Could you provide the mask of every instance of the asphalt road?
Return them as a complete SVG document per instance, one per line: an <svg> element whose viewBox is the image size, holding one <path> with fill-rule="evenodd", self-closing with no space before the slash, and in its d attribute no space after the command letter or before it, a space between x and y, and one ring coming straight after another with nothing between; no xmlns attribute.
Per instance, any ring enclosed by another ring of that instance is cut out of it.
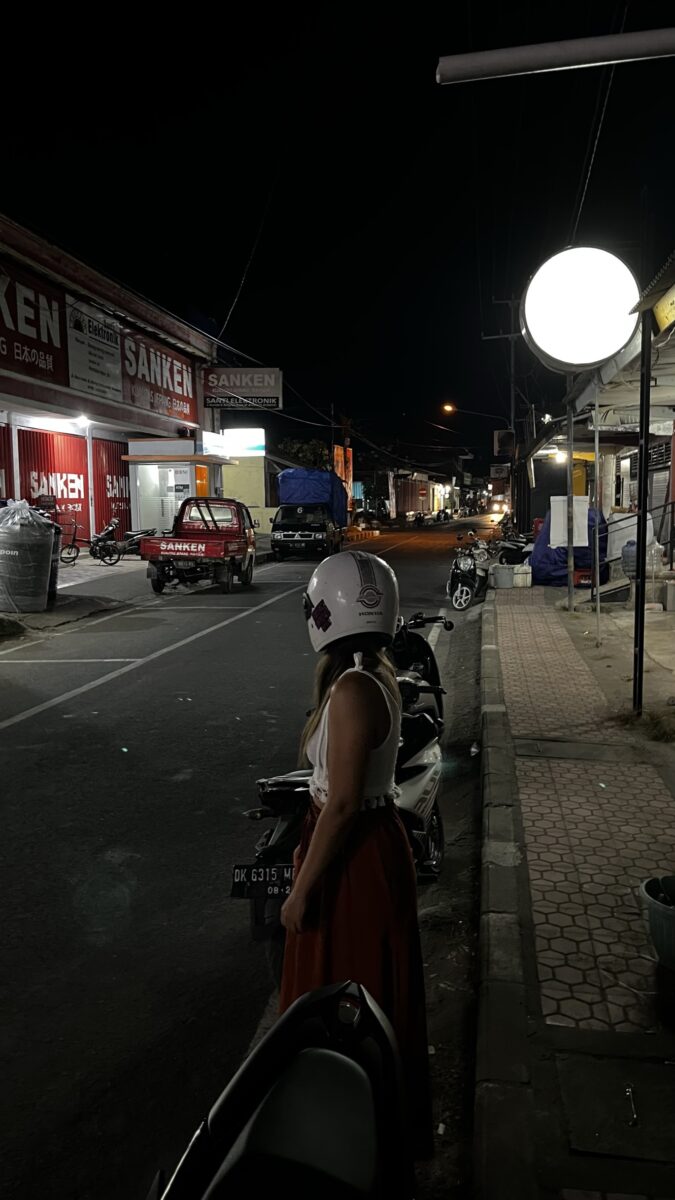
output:
<svg viewBox="0 0 675 1200"><path fill-rule="evenodd" d="M259 830L241 815L255 801L255 779L294 767L314 667L299 598L313 565L293 559L259 569L252 589L225 596L209 589L153 596L140 568L115 575L113 569L73 588L127 599L128 607L0 649L0 777L3 781L0 922L4 941L0 1021L4 1064L0 1193L6 1197L39 1195L45 1200L142 1200L158 1162L170 1165L244 1054L269 1003L271 988L261 947L249 941L247 904L228 900L231 864L249 858ZM364 546L388 557L400 577L403 612L443 608L454 526L382 536ZM452 635L441 634L437 648L445 680L452 674Z"/></svg>

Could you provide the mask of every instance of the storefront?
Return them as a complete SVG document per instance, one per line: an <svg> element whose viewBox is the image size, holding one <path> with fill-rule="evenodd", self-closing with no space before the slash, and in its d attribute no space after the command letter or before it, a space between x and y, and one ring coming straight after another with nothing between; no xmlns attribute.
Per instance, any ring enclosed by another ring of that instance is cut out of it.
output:
<svg viewBox="0 0 675 1200"><path fill-rule="evenodd" d="M23 498L34 501L49 497L64 528L81 525L79 536L86 537L116 516L126 528L132 523L131 484L128 457L128 439L141 436L151 440L181 437L195 440L200 436L200 366L214 355L211 340L0 216L0 499Z"/></svg>

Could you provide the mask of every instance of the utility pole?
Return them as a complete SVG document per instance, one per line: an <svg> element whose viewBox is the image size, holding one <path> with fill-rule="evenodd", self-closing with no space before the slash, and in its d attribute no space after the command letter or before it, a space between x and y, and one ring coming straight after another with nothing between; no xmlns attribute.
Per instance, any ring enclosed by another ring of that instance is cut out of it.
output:
<svg viewBox="0 0 675 1200"><path fill-rule="evenodd" d="M493 304L508 304L510 311L510 330L509 334L491 335L481 335L483 341L509 339L509 421L513 436L513 447L511 457L511 473L510 477L511 499L511 508L514 509L515 489L516 418L515 407L516 394L515 371L515 349L516 339L521 335L517 332L516 313L518 302L513 296L508 300L492 299Z"/></svg>
<svg viewBox="0 0 675 1200"><path fill-rule="evenodd" d="M515 347L516 341L520 336L517 327L516 313L520 302L512 296L507 300L493 298L491 303L508 305L510 309L510 332L506 334L492 335L481 335L482 341L495 340L508 340L510 344L509 367L510 426L514 434L514 451L515 449L515 402L516 394L515 371Z"/></svg>

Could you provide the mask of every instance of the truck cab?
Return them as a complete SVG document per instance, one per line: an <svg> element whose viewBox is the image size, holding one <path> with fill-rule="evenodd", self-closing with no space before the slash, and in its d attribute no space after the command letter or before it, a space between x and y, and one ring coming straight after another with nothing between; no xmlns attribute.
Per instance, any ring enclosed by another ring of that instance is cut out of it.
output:
<svg viewBox="0 0 675 1200"><path fill-rule="evenodd" d="M335 522L327 505L322 503L311 503L295 504L287 503L280 506L272 521L271 544L274 556L278 561L290 554L317 554L323 557L338 552L342 545L343 531Z"/></svg>

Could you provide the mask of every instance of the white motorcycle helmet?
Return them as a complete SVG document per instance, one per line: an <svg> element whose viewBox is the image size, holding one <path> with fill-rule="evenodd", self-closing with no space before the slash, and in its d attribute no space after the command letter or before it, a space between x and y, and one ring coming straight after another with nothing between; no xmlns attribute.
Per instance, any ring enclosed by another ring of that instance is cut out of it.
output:
<svg viewBox="0 0 675 1200"><path fill-rule="evenodd" d="M303 597L303 605L313 649L318 653L340 640L364 634L376 636L381 645L388 645L394 637L399 609L398 584L393 570L380 557L361 551L347 551L325 559L314 571Z"/></svg>

